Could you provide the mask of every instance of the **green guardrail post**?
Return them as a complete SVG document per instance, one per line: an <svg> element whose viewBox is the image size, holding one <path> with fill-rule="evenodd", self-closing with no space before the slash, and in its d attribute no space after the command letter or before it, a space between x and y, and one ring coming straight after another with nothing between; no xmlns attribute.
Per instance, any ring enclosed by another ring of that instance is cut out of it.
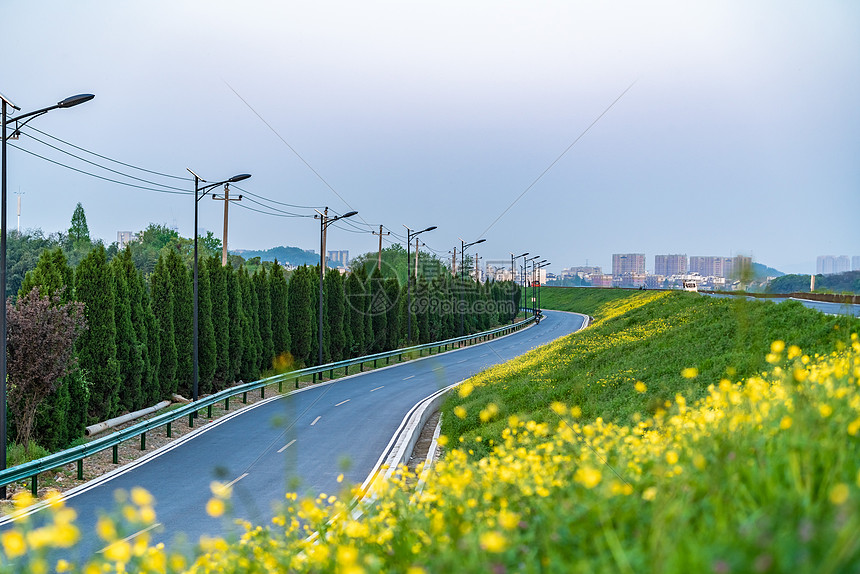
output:
<svg viewBox="0 0 860 574"><path fill-rule="evenodd" d="M113 445L113 460L113 464L118 464L118 445Z"/></svg>
<svg viewBox="0 0 860 574"><path fill-rule="evenodd" d="M360 362L359 364L360 372L363 372L363 362Z"/></svg>
<svg viewBox="0 0 860 574"><path fill-rule="evenodd" d="M194 424L194 418L196 413L194 412L190 413L189 414L189 423L188 421L189 428L193 428Z"/></svg>
<svg viewBox="0 0 860 574"><path fill-rule="evenodd" d="M207 418L212 419L213 417L212 410L212 406L211 404L207 406Z"/></svg>
<svg viewBox="0 0 860 574"><path fill-rule="evenodd" d="M38 497L38 474L34 474L31 478L31 492L34 497Z"/></svg>
<svg viewBox="0 0 860 574"><path fill-rule="evenodd" d="M330 377L328 378L333 379L334 377L334 368L330 369Z"/></svg>
<svg viewBox="0 0 860 574"><path fill-rule="evenodd" d="M378 367L377 366L377 361L378 360L374 359L374 368Z"/></svg>
<svg viewBox="0 0 860 574"><path fill-rule="evenodd" d="M345 377L348 376L349 366L350 365L346 365L344 368L344 375Z"/></svg>
<svg viewBox="0 0 860 574"><path fill-rule="evenodd" d="M229 403L230 397L226 397L225 399L225 403L224 410L227 411L229 410Z"/></svg>
<svg viewBox="0 0 860 574"><path fill-rule="evenodd" d="M140 450L146 450L146 433L145 432L140 434Z"/></svg>
<svg viewBox="0 0 860 574"><path fill-rule="evenodd" d="M390 356L386 356L386 365L389 365L390 363Z"/></svg>
<svg viewBox="0 0 860 574"><path fill-rule="evenodd" d="M316 373L312 373L312 384L316 384Z"/></svg>
<svg viewBox="0 0 860 574"><path fill-rule="evenodd" d="M247 391L246 391L244 392L243 393L243 404L247 404Z"/></svg>
<svg viewBox="0 0 860 574"><path fill-rule="evenodd" d="M260 395L261 399L264 398L265 398L265 387L261 387L260 390Z"/></svg>
<svg viewBox="0 0 860 574"><path fill-rule="evenodd" d="M171 421L167 423L166 430L167 437L170 438L172 437L172 421Z"/></svg>
<svg viewBox="0 0 860 574"><path fill-rule="evenodd" d="M83 480L83 458L81 458L77 460L77 479L79 480Z"/></svg>
<svg viewBox="0 0 860 574"><path fill-rule="evenodd" d="M295 382L295 388L298 389L299 387L299 377L296 377Z"/></svg>
<svg viewBox="0 0 860 574"><path fill-rule="evenodd" d="M283 380L279 380L278 385L278 391L280 394L283 390Z"/></svg>

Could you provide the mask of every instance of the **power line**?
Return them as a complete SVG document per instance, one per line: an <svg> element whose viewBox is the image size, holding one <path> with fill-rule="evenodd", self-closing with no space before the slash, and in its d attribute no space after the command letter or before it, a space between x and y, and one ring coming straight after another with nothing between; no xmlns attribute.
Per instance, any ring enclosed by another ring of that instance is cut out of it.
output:
<svg viewBox="0 0 860 574"><path fill-rule="evenodd" d="M302 209L321 209L325 206L312 206L292 204L271 199L264 197L246 190L232 183L232 187L241 191L245 194L262 199L271 203L293 208Z"/></svg>

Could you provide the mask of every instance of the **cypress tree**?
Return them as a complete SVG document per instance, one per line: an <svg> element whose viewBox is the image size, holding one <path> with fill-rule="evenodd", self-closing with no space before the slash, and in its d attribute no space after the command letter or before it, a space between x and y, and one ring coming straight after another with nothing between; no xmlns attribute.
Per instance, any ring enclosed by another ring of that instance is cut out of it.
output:
<svg viewBox="0 0 860 574"><path fill-rule="evenodd" d="M364 287L356 272L352 272L347 278L345 284L346 305L349 327L349 334L347 340L347 348L350 356L354 357L364 354L365 344L365 311L366 297L364 291Z"/></svg>
<svg viewBox="0 0 860 574"><path fill-rule="evenodd" d="M228 290L229 320L229 366L227 383L230 384L238 380L245 353L245 324L244 307L238 274L229 266L224 268L226 283Z"/></svg>
<svg viewBox="0 0 860 574"><path fill-rule="evenodd" d="M211 319L215 339L216 353L216 363L214 375L214 390L218 391L226 387L227 383L231 380L229 368L230 364L230 327L229 300L227 288L227 278L228 268L221 266L221 261L216 257L209 257L206 261L211 288L211 298L212 306Z"/></svg>
<svg viewBox="0 0 860 574"><path fill-rule="evenodd" d="M324 288L326 303L324 322L329 325L329 341L328 345L329 355L329 361L339 361L344 358L346 345L344 324L345 323L344 288L341 273L335 269L329 269L326 275Z"/></svg>
<svg viewBox="0 0 860 574"><path fill-rule="evenodd" d="M190 397L192 390L193 350L193 281L184 262L176 251L172 249L167 252L166 262L170 278L170 291L173 302L174 333L177 356L176 378L178 392L183 396Z"/></svg>
<svg viewBox="0 0 860 574"><path fill-rule="evenodd" d="M141 362L140 392L138 401L133 404L132 410L136 410L145 406L153 404L149 401L151 393L150 387L157 374L153 367L151 348L151 327L147 318L147 314L149 303L144 280L142 274L135 268L129 246L124 250L119 253L111 263L120 266L120 271L126 279L131 323L134 329L137 347Z"/></svg>
<svg viewBox="0 0 860 574"><path fill-rule="evenodd" d="M309 270L308 266L303 266L294 271L290 279L288 291L288 312L287 317L289 329L292 355L295 359L303 361L307 366L311 350L311 339L312 333L311 328L313 320L311 302Z"/></svg>
<svg viewBox="0 0 860 574"><path fill-rule="evenodd" d="M88 327L78 338L78 354L80 366L85 371L90 382L90 399L88 413L89 420L93 422L102 421L115 415L118 409L118 395L120 379L119 366L117 360L116 329L114 313L114 285L111 273L107 263L105 250L102 245L98 245L79 264L76 275L76 298L85 304L85 315Z"/></svg>
<svg viewBox="0 0 860 574"><path fill-rule="evenodd" d="M216 342L212 319L211 284L207 265L204 263L198 267L198 387L199 393L211 393L214 388L213 381L216 368Z"/></svg>
<svg viewBox="0 0 860 574"><path fill-rule="evenodd" d="M370 302L370 309L372 329L372 338L369 342L369 352L376 353L384 351L388 340L388 331L387 333L389 303L386 296L385 282L379 269L374 270L369 280Z"/></svg>
<svg viewBox="0 0 860 574"><path fill-rule="evenodd" d="M261 372L271 367L274 354L272 322L271 303L271 291L268 276L264 267L261 267L253 277L253 284L258 302L258 313L260 340L261 345L260 354L259 371Z"/></svg>
<svg viewBox="0 0 860 574"><path fill-rule="evenodd" d="M319 288L320 284L319 277L319 266L310 267L311 273L309 276L310 282L310 305L312 317L311 326L310 353L307 359L309 365L315 365L319 364L319 339L318 335L319 331ZM326 338L324 345L328 342ZM322 353L325 355L325 348Z"/></svg>
<svg viewBox="0 0 860 574"><path fill-rule="evenodd" d="M163 398L160 380L161 358L161 338L159 322L155 315L152 300L141 273L138 273L138 281L141 294L141 302L143 317L142 323L146 333L146 351L148 355L148 367L146 381L143 387L144 401L146 405L153 405Z"/></svg>
<svg viewBox="0 0 860 574"><path fill-rule="evenodd" d="M53 250L43 250L40 254L36 267L28 271L18 292L18 298L22 297L35 287L40 287L40 296L51 298L56 294L60 295L61 302L65 303L72 299L73 293L73 272L62 249L59 247Z"/></svg>
<svg viewBox="0 0 860 574"><path fill-rule="evenodd" d="M269 273L269 281L271 305L271 317L273 348L273 356L278 356L290 351L290 336L288 322L288 287L283 268L275 261Z"/></svg>
<svg viewBox="0 0 860 574"><path fill-rule="evenodd" d="M429 283L422 277L416 282L414 302L415 313L414 320L418 326L418 342L422 344L431 342L430 321L430 304ZM413 341L417 339L413 336Z"/></svg>
<svg viewBox="0 0 860 574"><path fill-rule="evenodd" d="M387 324L386 350L392 350L400 347L401 333L401 318L403 314L403 298L400 297L401 288L395 275L385 282L385 288L386 298L388 302L388 308L386 312Z"/></svg>
<svg viewBox="0 0 860 574"><path fill-rule="evenodd" d="M244 267L240 267L237 276L242 297L244 321L243 327L244 343L243 359L239 377L246 382L256 380L259 376L259 370L262 342L259 329L258 300L256 296L256 292L251 279Z"/></svg>
<svg viewBox="0 0 860 574"><path fill-rule="evenodd" d="M166 259L163 255L160 255L150 279L151 285L151 305L156 321L157 330L159 338L160 362L158 373L158 397L168 397L177 392L176 370L177 366L177 350L175 342L174 320L173 297L171 293L171 281Z"/></svg>
<svg viewBox="0 0 860 574"><path fill-rule="evenodd" d="M116 354L120 372L119 401L119 407L130 412L139 409L143 402L141 387L144 367L142 355L132 321L129 288L122 262L120 257L115 257L109 265L114 284L115 297L114 313L116 336Z"/></svg>

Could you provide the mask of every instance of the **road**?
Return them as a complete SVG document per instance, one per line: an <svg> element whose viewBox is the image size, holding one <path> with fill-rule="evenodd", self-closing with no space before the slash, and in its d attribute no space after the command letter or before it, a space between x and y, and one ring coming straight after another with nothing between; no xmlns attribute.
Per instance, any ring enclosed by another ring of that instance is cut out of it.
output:
<svg viewBox="0 0 860 574"><path fill-rule="evenodd" d="M814 309L826 314L835 315L846 315L860 317L860 305L840 303L825 302L787 297L755 298L757 297L747 296L747 300L764 301L770 301L778 303L789 301L796 301L809 308ZM711 293L702 293L706 295L717 298L737 297L736 295L732 295Z"/></svg>
<svg viewBox="0 0 860 574"><path fill-rule="evenodd" d="M283 396L272 397L212 423L113 473L68 492L66 504L76 510L83 539L70 557L77 562L103 548L93 533L99 512L113 508L113 491L141 485L155 496L159 526L150 532L152 544L163 542L174 546L180 533L192 544L202 535L225 535L235 518L244 518L255 524L269 524L286 492L339 494L347 484L360 484L371 472L384 448L411 407L436 391L581 328L584 316L548 310L540 324L497 340L348 377ZM233 484L232 511L230 519L208 517L205 510L212 480ZM336 478L343 472L345 480L340 485Z"/></svg>

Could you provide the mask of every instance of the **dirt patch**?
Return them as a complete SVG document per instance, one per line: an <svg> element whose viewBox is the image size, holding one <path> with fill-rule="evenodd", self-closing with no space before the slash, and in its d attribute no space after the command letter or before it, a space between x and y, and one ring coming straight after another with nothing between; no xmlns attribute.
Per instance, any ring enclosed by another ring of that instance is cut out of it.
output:
<svg viewBox="0 0 860 574"><path fill-rule="evenodd" d="M430 416L422 429L417 442L409 459L407 465L410 471L414 472L417 466L426 460L440 416L440 411L437 410ZM438 458L438 448L436 452L437 456L434 459Z"/></svg>

